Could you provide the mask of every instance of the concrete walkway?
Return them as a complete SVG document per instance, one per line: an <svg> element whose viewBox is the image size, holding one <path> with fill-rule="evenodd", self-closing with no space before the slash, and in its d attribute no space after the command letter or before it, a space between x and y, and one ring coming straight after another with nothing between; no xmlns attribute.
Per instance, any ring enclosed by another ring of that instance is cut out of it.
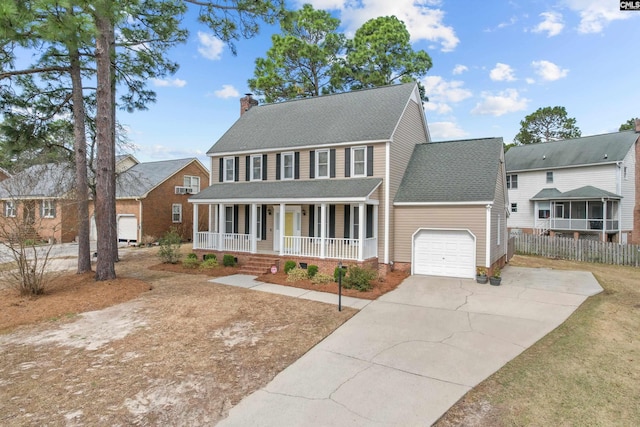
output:
<svg viewBox="0 0 640 427"><path fill-rule="evenodd" d="M229 416L217 425L226 426L430 426L468 391L563 322L589 296L599 293L602 289L591 273L508 267L503 270L503 286L478 285L473 280L419 276L413 276L404 281L396 290L367 305L357 314L297 361L279 374L265 387L251 394L230 410Z"/></svg>

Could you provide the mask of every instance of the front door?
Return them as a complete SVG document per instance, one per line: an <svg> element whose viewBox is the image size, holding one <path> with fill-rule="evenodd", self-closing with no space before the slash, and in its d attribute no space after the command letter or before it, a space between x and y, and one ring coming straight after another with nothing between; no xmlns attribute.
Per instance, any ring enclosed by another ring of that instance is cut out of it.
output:
<svg viewBox="0 0 640 427"><path fill-rule="evenodd" d="M301 229L301 206L286 206L284 216L284 237L299 237ZM274 210L274 241L273 243L274 251L280 251L280 213L279 206L276 206ZM295 244L294 239L285 239L285 248L290 254L293 250Z"/></svg>

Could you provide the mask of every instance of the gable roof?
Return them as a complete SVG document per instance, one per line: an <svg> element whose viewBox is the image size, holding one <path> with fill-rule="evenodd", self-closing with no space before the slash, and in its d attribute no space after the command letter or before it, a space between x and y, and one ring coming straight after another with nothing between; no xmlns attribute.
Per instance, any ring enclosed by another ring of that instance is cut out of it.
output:
<svg viewBox="0 0 640 427"><path fill-rule="evenodd" d="M485 138L477 139L425 143L416 145L412 156L395 199L393 203L435 203L468 202L489 202L494 200L503 144L502 138Z"/></svg>
<svg viewBox="0 0 640 427"><path fill-rule="evenodd" d="M640 135L632 131L618 132L584 137L561 141L524 145L512 147L505 154L505 159L507 172L557 168L574 166L612 163L623 160Z"/></svg>
<svg viewBox="0 0 640 427"><path fill-rule="evenodd" d="M592 186L585 186L565 192L561 192L555 188L550 188L544 189L531 198L531 200L561 200L578 199L582 200L589 199L620 199L623 197L617 194Z"/></svg>
<svg viewBox="0 0 640 427"><path fill-rule="evenodd" d="M149 192L193 161L198 161L194 158L180 159L139 163L120 174L117 179L116 188L116 198L134 198L145 197Z"/></svg>
<svg viewBox="0 0 640 427"><path fill-rule="evenodd" d="M384 141L390 139L409 101L414 93L416 102L420 103L416 82L350 92L263 105L253 107L243 114L232 126L211 148L206 154L215 155L245 151L257 151L273 149L285 149L297 147L335 144L349 142Z"/></svg>

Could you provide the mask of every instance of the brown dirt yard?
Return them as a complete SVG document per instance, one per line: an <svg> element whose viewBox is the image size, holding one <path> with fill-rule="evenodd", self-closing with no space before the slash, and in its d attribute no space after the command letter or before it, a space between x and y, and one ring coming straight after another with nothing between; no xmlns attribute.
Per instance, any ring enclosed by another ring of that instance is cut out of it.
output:
<svg viewBox="0 0 640 427"><path fill-rule="evenodd" d="M331 305L210 283L207 275L178 273L148 268L158 263L157 248L125 249L117 266L118 280L96 284L90 275L63 275L53 280L46 294L36 299L19 298L12 290L0 290L0 425L190 425L213 425L245 396L269 382L277 373L296 360L356 312L348 307L341 312Z"/></svg>

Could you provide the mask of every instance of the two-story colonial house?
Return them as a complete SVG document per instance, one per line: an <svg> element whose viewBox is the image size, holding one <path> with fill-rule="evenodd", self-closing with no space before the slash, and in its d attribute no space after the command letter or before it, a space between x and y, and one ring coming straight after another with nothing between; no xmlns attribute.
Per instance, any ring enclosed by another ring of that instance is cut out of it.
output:
<svg viewBox="0 0 640 427"><path fill-rule="evenodd" d="M318 265L330 274L339 261L370 265L385 273L395 263L421 273L473 277L477 265L488 266L502 258L497 252L486 257L487 216L485 206L493 203L499 169L504 180L504 169L500 169L502 144L492 145L489 168L495 172L491 179L491 196L479 200L474 195L472 203L482 204L481 229L473 233L462 223L448 224L446 217L430 223L428 210L436 205L443 206L448 200L423 200L424 193L406 190L404 199L398 201L405 209L399 208L395 203L412 157L431 141L417 84L410 83L259 106L249 95L241 100L241 117L208 151L211 161L211 185L188 200L194 204L208 206L210 220L205 228L198 227L199 219L194 217L194 250L236 254L247 272L263 273L265 257L268 264L282 258ZM441 243L468 248L463 257L459 252L451 249L446 257L433 258L434 247L442 247ZM425 182L412 182L413 187L428 184L429 173L417 173L416 178ZM396 227L410 220L414 229L402 228L401 240L396 239ZM451 158L443 157L451 169L456 169L456 153ZM411 170L419 170L426 167L416 162ZM438 234L436 229L448 229L451 233ZM504 200L501 207L493 211L504 213ZM458 200L460 206L469 201ZM439 268L444 264L451 266L446 269Z"/></svg>
<svg viewBox="0 0 640 427"><path fill-rule="evenodd" d="M506 154L507 180L510 204L509 228L513 234L521 232L556 235L629 243L640 240L640 230L634 229L634 211L637 201L637 162L639 133L632 131L625 131L566 140L513 147Z"/></svg>

